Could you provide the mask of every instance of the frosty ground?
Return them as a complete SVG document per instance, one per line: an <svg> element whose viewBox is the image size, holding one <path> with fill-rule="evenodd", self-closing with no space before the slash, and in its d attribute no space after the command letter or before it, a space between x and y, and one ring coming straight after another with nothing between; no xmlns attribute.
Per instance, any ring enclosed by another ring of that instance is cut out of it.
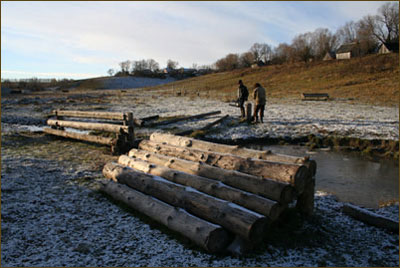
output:
<svg viewBox="0 0 400 268"><path fill-rule="evenodd" d="M50 137L38 132L45 124L47 114L54 108L111 111L132 111L137 118L154 115L167 116L186 115L221 110L221 114L208 119L180 123L164 127L163 131L181 130L199 128L223 115L228 114L233 116L210 134L211 138L234 140L255 137L299 137L311 134L352 136L367 139L398 140L398 107L387 107L371 106L342 101L309 103L296 100L268 100L264 124L249 125L238 123L239 109L217 100L173 96L140 90L105 91L73 92L58 95L52 92L30 95L2 97L1 123L2 129L1 218L2 266L387 266L399 266L398 235L356 221L341 212L342 203L338 202L334 196L321 192L316 192L316 206L314 216L308 219L300 219L291 211L267 233L263 244L253 253L240 257L227 254L215 255L208 254L185 239L151 220L114 201L96 190L96 180L102 178L101 169L107 161L116 160L107 147ZM375 212L398 220L398 205L379 209ZM136 129L137 134L148 134L160 128Z"/></svg>

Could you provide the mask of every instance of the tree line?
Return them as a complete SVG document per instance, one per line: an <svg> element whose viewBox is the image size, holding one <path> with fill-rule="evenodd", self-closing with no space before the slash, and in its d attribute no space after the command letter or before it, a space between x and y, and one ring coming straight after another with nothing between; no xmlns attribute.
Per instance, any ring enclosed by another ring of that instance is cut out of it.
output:
<svg viewBox="0 0 400 268"><path fill-rule="evenodd" d="M306 62L314 60L322 60L326 53L334 52L343 44L355 42L358 44L360 56L374 52L380 44L399 43L399 2L387 2L380 6L377 15L368 15L357 21L348 21L333 34L328 28L319 28L314 31L301 34L295 36L290 44L281 42L278 46L274 47L266 43L254 43L249 50L243 53L230 53L212 64L200 66L194 63L191 69L202 70L227 71L242 68L251 67L254 63L269 64L277 64L297 62ZM161 73L159 65L156 61L152 59L147 60L131 61L127 60L119 63L120 68L119 72L112 69L107 70L109 75L132 75L154 74ZM167 62L167 69L173 70L178 68L179 63L170 59Z"/></svg>

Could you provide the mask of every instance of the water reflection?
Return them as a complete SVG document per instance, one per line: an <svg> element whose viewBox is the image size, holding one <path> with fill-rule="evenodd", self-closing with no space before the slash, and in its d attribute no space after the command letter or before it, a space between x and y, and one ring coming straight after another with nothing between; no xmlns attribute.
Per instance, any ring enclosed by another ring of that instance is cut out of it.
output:
<svg viewBox="0 0 400 268"><path fill-rule="evenodd" d="M316 185L316 189L332 193L336 195L341 202L349 202L361 206L373 208L378 208L380 202L384 202L399 199L399 167L397 161L381 159L377 162L372 161L362 158L359 154L355 153L328 151L319 150L315 152L308 152L304 146L297 146L293 145L283 146L274 145L272 146L252 145L248 147L261 150L270 150L276 153L286 154L298 156L303 156L309 154L312 159L316 160L317 164Z"/></svg>

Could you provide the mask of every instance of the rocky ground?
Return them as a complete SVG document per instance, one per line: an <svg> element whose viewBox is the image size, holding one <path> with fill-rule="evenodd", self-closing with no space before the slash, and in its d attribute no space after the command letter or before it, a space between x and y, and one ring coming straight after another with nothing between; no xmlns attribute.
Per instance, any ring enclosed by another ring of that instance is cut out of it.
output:
<svg viewBox="0 0 400 268"><path fill-rule="evenodd" d="M183 97L165 97L160 94L132 90L114 91L47 93L3 97L1 101L1 125L2 129L1 164L1 266L386 266L399 266L399 236L375 227L371 227L344 215L341 211L342 204L333 196L317 191L315 215L309 219L300 219L290 210L282 221L275 226L267 233L263 244L255 252L245 256L221 255L212 255L195 246L191 242L97 191L96 180L102 178L101 170L105 162L116 159L107 147L51 137L38 132L45 124L47 114L55 108L108 111L133 111L136 118L153 115L172 116L221 110L222 114L239 115L239 109L215 100L191 99ZM398 108L377 107L340 102L318 103L309 104L295 101L283 102L270 101L265 123L256 125L242 125L233 119L224 123L219 130L210 134L216 137L230 138L266 135L302 135L312 132L328 135L332 131L339 134L381 139L398 140ZM167 126L164 130L199 128L217 117ZM398 205L381 208L375 212L398 220ZM150 133L156 129L138 129L139 134Z"/></svg>

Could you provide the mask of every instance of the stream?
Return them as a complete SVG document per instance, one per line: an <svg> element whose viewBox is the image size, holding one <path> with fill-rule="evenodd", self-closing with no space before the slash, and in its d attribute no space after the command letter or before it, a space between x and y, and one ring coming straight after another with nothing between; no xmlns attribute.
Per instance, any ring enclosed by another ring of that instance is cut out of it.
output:
<svg viewBox="0 0 400 268"><path fill-rule="evenodd" d="M275 153L297 156L302 156L309 155L311 159L315 160L317 164L316 183L316 190L327 192L335 195L342 202L349 202L359 206L376 209L382 203L399 199L399 165L395 160L389 159L381 159L378 161L369 160L364 158L358 153L354 152L332 151L318 150L310 152L307 147L296 145L270 145L266 146L253 144L248 146L254 149L263 150L270 150Z"/></svg>

